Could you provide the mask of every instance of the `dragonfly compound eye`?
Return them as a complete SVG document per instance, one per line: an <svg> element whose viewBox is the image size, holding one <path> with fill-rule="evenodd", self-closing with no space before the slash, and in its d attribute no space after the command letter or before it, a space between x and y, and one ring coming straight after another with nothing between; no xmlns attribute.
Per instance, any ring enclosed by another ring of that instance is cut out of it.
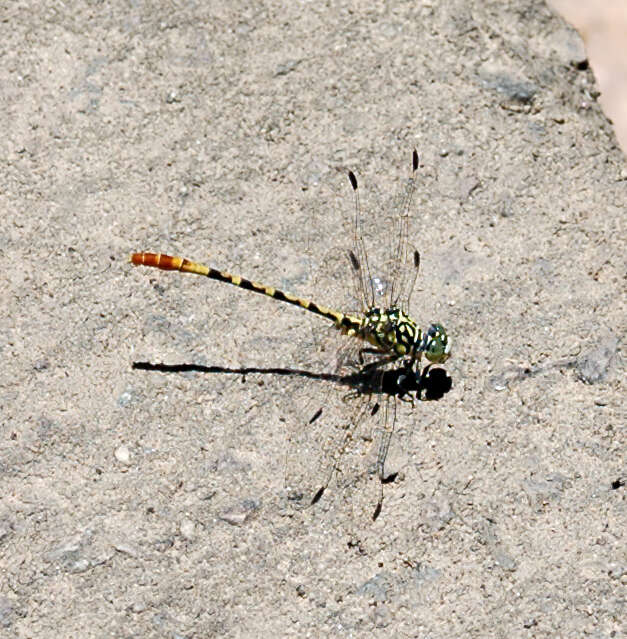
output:
<svg viewBox="0 0 627 639"><path fill-rule="evenodd" d="M435 323L430 326L424 337L424 344L423 348L427 359L433 363L442 363L447 360L450 355L452 345L443 326L439 323Z"/></svg>

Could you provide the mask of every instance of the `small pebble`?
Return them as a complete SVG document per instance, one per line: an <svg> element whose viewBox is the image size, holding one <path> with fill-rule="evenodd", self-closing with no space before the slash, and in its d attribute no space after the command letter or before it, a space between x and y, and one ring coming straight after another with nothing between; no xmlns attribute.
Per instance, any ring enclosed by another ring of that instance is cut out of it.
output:
<svg viewBox="0 0 627 639"><path fill-rule="evenodd" d="M115 458L121 463L127 465L130 463L130 459L131 457L129 449L126 445L120 445L115 451Z"/></svg>
<svg viewBox="0 0 627 639"><path fill-rule="evenodd" d="M180 525L180 532L183 538L190 540L194 539L195 533L195 527L194 522L189 519L183 519Z"/></svg>

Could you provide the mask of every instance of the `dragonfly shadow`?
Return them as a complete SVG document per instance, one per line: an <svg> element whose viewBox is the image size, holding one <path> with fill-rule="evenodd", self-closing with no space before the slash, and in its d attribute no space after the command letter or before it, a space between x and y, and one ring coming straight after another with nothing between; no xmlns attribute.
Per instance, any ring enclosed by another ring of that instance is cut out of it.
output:
<svg viewBox="0 0 627 639"><path fill-rule="evenodd" d="M155 371L165 373L181 373L194 372L208 374L239 375L268 375L301 378L328 382L347 387L360 394L383 394L409 400L412 398L430 401L439 400L452 389L452 380L445 369L428 365L419 374L402 365L384 370L364 367L350 374L344 375L329 373L319 373L301 369L269 367L233 367L211 366L190 363L172 364L145 362L132 362L132 370Z"/></svg>
<svg viewBox="0 0 627 639"><path fill-rule="evenodd" d="M420 371L414 369L415 364L394 364L389 362L384 366L366 365L348 374L320 373L294 368L258 367L227 367L185 363L179 364L169 364L146 362L133 362L132 369L165 373L198 373L228 375L241 375L245 381L246 375L267 375L306 379L332 383L350 389L345 398L363 398L362 410L366 410L374 417L383 405L387 419L387 401L391 399L406 402L439 400L452 389L452 380L445 369L429 364ZM372 520L376 520L381 511L383 502L383 485L395 481L397 473L385 475L384 464L390 437L393 430L393 423L390 430L383 434L379 449L377 465L381 488ZM323 479L311 493L313 497L309 502L309 506L317 503L325 492L338 467L339 461L351 437L348 432L338 450L332 453L331 471L323 473ZM287 498L300 503L305 493L301 489L290 492ZM323 415L324 407L319 407L308 421L310 426Z"/></svg>

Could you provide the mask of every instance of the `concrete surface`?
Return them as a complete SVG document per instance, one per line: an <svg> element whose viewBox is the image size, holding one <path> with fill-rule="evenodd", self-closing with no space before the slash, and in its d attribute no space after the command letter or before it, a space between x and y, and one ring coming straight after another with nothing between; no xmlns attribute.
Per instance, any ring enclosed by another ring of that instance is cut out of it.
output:
<svg viewBox="0 0 627 639"><path fill-rule="evenodd" d="M0 401L0 637L71 637L617 637L625 634L624 378L626 166L612 129L596 101L597 90L579 37L540 1L331 3L10 3L2 10L0 248L2 291ZM346 236L342 215L353 206L345 169L356 171L370 222L363 234L374 252L388 236L386 198L403 186L413 147L422 154L411 236L422 255L422 272L411 310L420 322L443 321L456 343L448 369L454 388L439 401L401 406L388 467L397 471L376 523L364 517L378 483L366 470L372 433L356 434L341 471L317 505L301 510L289 494L290 468L309 469L344 418L343 390L330 383L273 374L166 373L132 370L134 360L219 367L295 367L315 373L321 356L304 312L216 282L129 266L128 253L146 249L180 254L333 304L342 298L344 282L322 274ZM323 418L307 425L317 406L324 407Z"/></svg>

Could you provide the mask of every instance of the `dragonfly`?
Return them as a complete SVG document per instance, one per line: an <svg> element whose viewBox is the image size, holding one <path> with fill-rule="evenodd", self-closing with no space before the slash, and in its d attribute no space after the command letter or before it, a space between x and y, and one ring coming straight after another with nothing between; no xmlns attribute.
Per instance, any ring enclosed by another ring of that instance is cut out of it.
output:
<svg viewBox="0 0 627 639"><path fill-rule="evenodd" d="M390 230L387 277L383 279L375 275L371 267L364 237L365 221L360 201L358 181L352 171L347 171L354 198L351 247L347 252L348 266L352 276L354 294L361 304L360 313L348 313L258 282L181 257L152 252L137 252L130 256L130 264L202 276L268 297L300 308L329 322L332 328L347 339L350 345L339 347L336 370L345 373L343 380L352 388L351 399L361 399L344 424L344 441L335 454L328 473L312 496L310 504L320 501L338 468L341 457L351 438L351 432L358 421L381 415L380 438L376 462L376 471L380 486L379 497L372 516L373 521L380 515L383 502L383 486L386 482L385 463L396 422L396 402L422 399L430 366L444 363L451 355L452 341L441 322L432 322L424 331L408 312L420 265L420 253L409 242L409 228L419 160L415 149L412 154L411 174L394 212ZM324 408L320 408L309 421L310 425L320 418ZM420 368L423 355L429 363L426 368Z"/></svg>

